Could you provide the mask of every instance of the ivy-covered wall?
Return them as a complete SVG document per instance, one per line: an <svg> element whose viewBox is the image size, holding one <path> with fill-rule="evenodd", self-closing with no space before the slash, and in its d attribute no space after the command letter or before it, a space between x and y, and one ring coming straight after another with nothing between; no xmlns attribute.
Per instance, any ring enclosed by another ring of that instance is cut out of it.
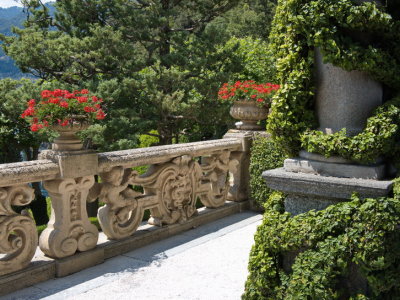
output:
<svg viewBox="0 0 400 300"><path fill-rule="evenodd" d="M276 61L277 77L281 88L274 98L267 127L279 149L291 156L296 156L301 148L327 156L338 155L354 161L366 163L381 155L393 163L400 160L399 142L400 134L400 23L397 0L380 1L384 4L377 7L376 3L347 0L280 0L277 7L270 38L270 45ZM356 194L347 202L338 204L317 212L313 211L293 217L284 210L284 196L277 192L271 193L264 188L255 191L262 180L252 179L253 194L260 204L265 196L270 194L265 206L264 221L257 231L249 262L249 274L243 299L393 299L400 299L400 187L398 179L395 185L394 194L390 197L375 199L359 199ZM318 126L314 113L314 50L318 46L326 61L347 70L361 70L385 85L385 102L369 119L363 132L352 138L346 136L345 130L329 136L314 130ZM342 283L354 275L354 268L369 286L361 290ZM251 171L253 176L263 171L261 163L256 163ZM370 34L368 42L358 39L361 32ZM297 252L290 267L285 259Z"/></svg>

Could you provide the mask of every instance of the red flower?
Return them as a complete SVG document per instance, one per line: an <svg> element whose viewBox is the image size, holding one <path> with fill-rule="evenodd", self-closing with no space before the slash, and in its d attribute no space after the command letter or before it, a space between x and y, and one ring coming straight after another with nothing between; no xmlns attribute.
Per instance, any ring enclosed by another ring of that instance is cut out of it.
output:
<svg viewBox="0 0 400 300"><path fill-rule="evenodd" d="M76 96L72 93L66 92L68 93L65 93L64 97L67 99L71 99L75 97Z"/></svg>
<svg viewBox="0 0 400 300"><path fill-rule="evenodd" d="M62 121L60 120L58 120L58 123L62 126L67 126L69 124L69 120L67 119L66 119Z"/></svg>
<svg viewBox="0 0 400 300"><path fill-rule="evenodd" d="M63 90L59 89L55 89L52 93L52 94L54 97L58 97L63 96L65 92Z"/></svg>
<svg viewBox="0 0 400 300"><path fill-rule="evenodd" d="M61 101L60 100L59 98L50 98L48 102L50 103L57 104Z"/></svg>
<svg viewBox="0 0 400 300"><path fill-rule="evenodd" d="M30 99L28 102L28 106L31 107L35 106L36 102L36 100L34 99Z"/></svg>
<svg viewBox="0 0 400 300"><path fill-rule="evenodd" d="M67 102L66 101L62 101L59 103L59 107L60 106L64 108L68 108L69 106Z"/></svg>
<svg viewBox="0 0 400 300"><path fill-rule="evenodd" d="M88 97L79 97L75 98L77 99L79 103L86 103L88 99Z"/></svg>
<svg viewBox="0 0 400 300"><path fill-rule="evenodd" d="M265 101L261 98L258 98L257 101L258 102L262 102Z"/></svg>
<svg viewBox="0 0 400 300"><path fill-rule="evenodd" d="M38 124L34 123L36 124L32 124L30 128L31 130L31 131L35 132L39 130L40 129Z"/></svg>
<svg viewBox="0 0 400 300"><path fill-rule="evenodd" d="M94 108L89 106L85 106L84 109L84 111L90 113L88 112L93 112L96 110Z"/></svg>
<svg viewBox="0 0 400 300"><path fill-rule="evenodd" d="M79 92L82 94L88 94L89 92L87 89L83 89Z"/></svg>
<svg viewBox="0 0 400 300"><path fill-rule="evenodd" d="M105 118L106 114L101 110L99 110L96 115L96 119L101 120Z"/></svg>
<svg viewBox="0 0 400 300"><path fill-rule="evenodd" d="M96 96L92 96L92 100L93 102L97 102L99 100Z"/></svg>
<svg viewBox="0 0 400 300"><path fill-rule="evenodd" d="M23 115L28 116L32 116L35 112L34 107L29 107L24 111Z"/></svg>
<svg viewBox="0 0 400 300"><path fill-rule="evenodd" d="M52 96L52 92L48 90L43 90L41 93L41 97L43 98L47 98Z"/></svg>

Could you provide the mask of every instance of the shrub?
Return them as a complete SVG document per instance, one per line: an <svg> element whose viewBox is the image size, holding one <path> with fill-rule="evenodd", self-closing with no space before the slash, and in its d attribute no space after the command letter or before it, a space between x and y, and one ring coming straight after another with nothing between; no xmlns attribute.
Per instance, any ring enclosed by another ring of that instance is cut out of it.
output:
<svg viewBox="0 0 400 300"><path fill-rule="evenodd" d="M269 197L272 191L272 190L267 187L261 175L263 171L271 169L278 168L283 166L283 161L286 157L284 153L280 149L273 141L273 140L260 135L254 139L251 151L250 166L250 185L251 197L255 202L258 206L263 207L265 202Z"/></svg>

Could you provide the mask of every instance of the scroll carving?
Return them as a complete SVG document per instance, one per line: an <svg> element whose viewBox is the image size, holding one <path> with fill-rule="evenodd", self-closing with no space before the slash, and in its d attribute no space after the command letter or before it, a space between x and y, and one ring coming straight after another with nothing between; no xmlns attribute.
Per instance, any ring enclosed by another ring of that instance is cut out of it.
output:
<svg viewBox="0 0 400 300"><path fill-rule="evenodd" d="M77 251L86 251L95 247L98 239L98 229L89 221L86 210L86 203L89 191L94 183L94 176L87 176L74 179L64 179L48 181L44 183L44 187L47 189L52 200L52 213L48 226L43 232L40 237L39 244L42 251L47 255L54 258L60 258L73 255Z"/></svg>
<svg viewBox="0 0 400 300"><path fill-rule="evenodd" d="M6 274L22 269L28 265L34 256L38 242L38 238L35 223L30 217L20 215L13 211L12 206L21 206L29 204L34 198L34 190L27 185L20 185L4 188L0 188L0 253L5 254L0 260L0 276Z"/></svg>
<svg viewBox="0 0 400 300"><path fill-rule="evenodd" d="M197 213L196 206L197 191L202 173L201 166L189 156L183 156L174 159L170 162L158 165L152 165L145 174L135 179L135 183L144 186L145 195L154 195L158 200L158 205L150 209L151 215L150 224L158 225L167 224L172 224L185 221L192 216Z"/></svg>
<svg viewBox="0 0 400 300"><path fill-rule="evenodd" d="M108 172L100 174L102 182L94 186L91 191L92 197L97 197L107 204L98 210L99 221L105 234L111 239L120 239L132 235L137 229L142 220L145 209L150 209L151 215L149 223L155 225L182 223L197 213L196 202L199 198L207 207L221 207L225 202L229 188L228 172L234 170L238 162L230 160L230 151L222 151L203 158L201 163L189 156L182 156L165 163L152 165L145 174L141 175L129 168L115 167ZM132 185L143 186L144 193L137 192L132 189Z"/></svg>
<svg viewBox="0 0 400 300"><path fill-rule="evenodd" d="M121 239L131 235L134 233L142 220L144 212L142 205L139 205L137 198L143 194L135 191L129 186L133 184L135 178L138 176L137 172L130 169L124 169L121 167L114 167L111 171L100 174L102 181L101 188L99 191L99 199L107 204L100 208L98 213L99 221L104 233L111 239Z"/></svg>
<svg viewBox="0 0 400 300"><path fill-rule="evenodd" d="M230 160L230 151L224 151L221 153L212 155L207 157L203 157L201 166L203 174L201 181L201 186L199 196L202 203L207 207L214 208L222 206L225 203L230 184L228 176L229 171L233 173L236 172L236 168L238 164L238 160Z"/></svg>

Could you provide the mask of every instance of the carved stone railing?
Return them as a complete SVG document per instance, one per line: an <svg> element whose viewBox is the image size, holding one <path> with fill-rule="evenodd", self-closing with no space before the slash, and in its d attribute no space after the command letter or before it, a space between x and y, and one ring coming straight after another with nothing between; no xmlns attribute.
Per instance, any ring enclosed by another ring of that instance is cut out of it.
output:
<svg viewBox="0 0 400 300"><path fill-rule="evenodd" d="M89 220L86 210L86 203L97 199L106 204L98 209L98 217L102 230L108 239L117 240L126 238L134 234L142 220L145 210L150 210L151 216L148 223L159 226L183 223L197 214L196 204L199 200L207 208L216 208L224 205L226 200L235 201L247 200L249 144L253 134L233 131L227 134L224 139L210 141L101 153L90 151L78 151L64 152L49 150L43 152L40 156L40 160L35 161L0 165L0 276L14 272L28 266L34 255L38 244L42 252L52 258L63 258L95 248L97 244L99 233L97 228ZM34 198L34 193L30 183L42 181L51 198L52 210L50 220L47 227L38 239L35 223L31 217L17 213L12 207L28 205ZM148 166L148 171L141 175L133 168L139 166ZM96 183L95 174L100 179Z"/></svg>

